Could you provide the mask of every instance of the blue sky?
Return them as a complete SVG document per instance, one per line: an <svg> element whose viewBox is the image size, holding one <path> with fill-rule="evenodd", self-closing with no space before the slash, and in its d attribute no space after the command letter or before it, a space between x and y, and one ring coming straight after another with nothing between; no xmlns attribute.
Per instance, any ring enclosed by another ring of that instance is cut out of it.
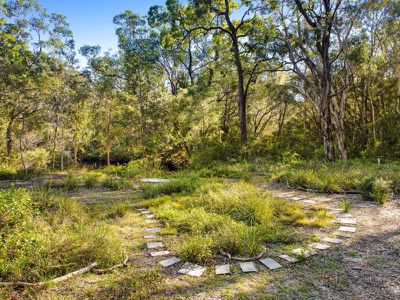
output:
<svg viewBox="0 0 400 300"><path fill-rule="evenodd" d="M60 13L66 16L73 32L77 49L84 45L100 45L104 51L112 48L116 49L117 43L117 39L115 33L115 29L112 20L114 16L126 10L131 10L144 16L152 5L164 5L165 0L76 0L40 0L41 5L50 12L55 12Z"/></svg>

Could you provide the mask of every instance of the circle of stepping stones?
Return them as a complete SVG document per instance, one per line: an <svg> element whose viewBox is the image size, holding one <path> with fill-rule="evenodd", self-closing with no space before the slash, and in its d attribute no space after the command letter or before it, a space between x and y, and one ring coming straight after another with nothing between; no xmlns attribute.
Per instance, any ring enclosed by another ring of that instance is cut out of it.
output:
<svg viewBox="0 0 400 300"><path fill-rule="evenodd" d="M324 237L317 242L312 243L306 247L296 248L291 251L292 256L287 254L277 253L276 258L286 262L288 264L299 262L301 257L305 259L318 254L318 251L323 251L328 249L335 245L343 243L343 238L350 238L351 234L356 232L357 220L351 214L343 212L342 209L335 208L328 211L337 217L333 223L339 223L339 227L337 232L334 233L335 237ZM157 263L166 268L182 263L182 261L178 256L172 256L168 250L160 250L166 246L160 241L161 237L155 234L162 229L159 227L146 227L142 229L147 233L142 238L153 241L147 242L147 249L152 250L158 250L149 252L151 257L166 257ZM244 273L251 273L258 272L256 261L265 267L269 270L275 270L285 267L279 261L271 257L256 259L249 261L239 262L240 270ZM184 263L177 272L182 275L187 275L197 277L201 277L208 268L188 262ZM297 197L291 192L280 194L280 197L295 201L301 201L306 204L316 204L315 200L308 200L303 197ZM215 265L214 272L217 275L231 275L231 264L225 264ZM154 215L146 208L141 208L137 210L146 217L145 221L146 225L154 224L157 222Z"/></svg>

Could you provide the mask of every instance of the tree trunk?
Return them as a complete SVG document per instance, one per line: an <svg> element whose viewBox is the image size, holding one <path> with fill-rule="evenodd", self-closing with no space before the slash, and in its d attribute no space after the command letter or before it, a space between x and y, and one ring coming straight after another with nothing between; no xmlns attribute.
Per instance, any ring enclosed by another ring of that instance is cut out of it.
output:
<svg viewBox="0 0 400 300"><path fill-rule="evenodd" d="M9 122L7 126L6 133L6 153L8 157L11 155L13 143L12 131L15 120L15 117L13 116L11 116Z"/></svg>

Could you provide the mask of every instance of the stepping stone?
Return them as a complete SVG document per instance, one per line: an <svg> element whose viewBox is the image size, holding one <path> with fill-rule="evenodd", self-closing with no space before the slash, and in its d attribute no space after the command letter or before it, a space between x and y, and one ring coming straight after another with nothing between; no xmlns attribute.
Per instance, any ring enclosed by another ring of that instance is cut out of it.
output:
<svg viewBox="0 0 400 300"><path fill-rule="evenodd" d="M293 196L295 197L291 197L290 199L296 201L298 201L304 199L304 197L303 197Z"/></svg>
<svg viewBox="0 0 400 300"><path fill-rule="evenodd" d="M339 216L345 218L352 218L353 216L353 215L349 213L346 213L342 212L344 213L339 213Z"/></svg>
<svg viewBox="0 0 400 300"><path fill-rule="evenodd" d="M343 212L343 209L339 208L333 208L328 211L330 211L338 213Z"/></svg>
<svg viewBox="0 0 400 300"><path fill-rule="evenodd" d="M344 232L349 232L354 233L356 232L356 228L354 227L344 226L340 226L338 230Z"/></svg>
<svg viewBox="0 0 400 300"><path fill-rule="evenodd" d="M199 277L205 272L206 268L199 265L186 262L178 272L180 274L192 276L197 277Z"/></svg>
<svg viewBox="0 0 400 300"><path fill-rule="evenodd" d="M302 202L306 204L316 204L316 201L312 200L303 200Z"/></svg>
<svg viewBox="0 0 400 300"><path fill-rule="evenodd" d="M307 258L313 255L314 255L318 254L314 251L310 249L311 250L308 250L300 248L295 248L297 249L292 250L292 253L296 255L303 256L305 258Z"/></svg>
<svg viewBox="0 0 400 300"><path fill-rule="evenodd" d="M334 244L338 244L342 243L343 240L336 238L324 237L326 238L321 239L321 241L330 243Z"/></svg>
<svg viewBox="0 0 400 300"><path fill-rule="evenodd" d="M229 274L231 273L230 269L230 265L229 264L226 264L222 265L216 265L215 268L216 275L222 275Z"/></svg>
<svg viewBox="0 0 400 300"><path fill-rule="evenodd" d="M170 258L160 261L159 264L160 264L164 267L168 267L178 263L182 260L181 259L177 257L170 257Z"/></svg>
<svg viewBox="0 0 400 300"><path fill-rule="evenodd" d="M341 224L350 225L355 225L357 224L357 220L356 219L342 218L341 217L340 222Z"/></svg>
<svg viewBox="0 0 400 300"><path fill-rule="evenodd" d="M145 228L144 230L147 232L154 232L152 233L158 232L162 229L158 227L154 227L156 228Z"/></svg>
<svg viewBox="0 0 400 300"><path fill-rule="evenodd" d="M176 180L166 179L150 178L144 178L140 180L142 181L140 182L149 183L166 183L171 182Z"/></svg>
<svg viewBox="0 0 400 300"><path fill-rule="evenodd" d="M153 249L161 247L165 247L164 246L162 242L148 242L147 244L147 248L149 249Z"/></svg>
<svg viewBox="0 0 400 300"><path fill-rule="evenodd" d="M140 208L136 210L140 212L145 212L149 210L145 208Z"/></svg>
<svg viewBox="0 0 400 300"><path fill-rule="evenodd" d="M260 262L264 265L271 270L274 270L282 267L283 266L278 263L278 262L271 258L264 258L266 259L261 259Z"/></svg>
<svg viewBox="0 0 400 300"><path fill-rule="evenodd" d="M349 234L348 233L339 231L340 232L336 232L336 235L343 238L349 238L353 237Z"/></svg>
<svg viewBox="0 0 400 300"><path fill-rule="evenodd" d="M280 255L278 255L278 257L292 263L298 262L299 261L298 259L288 255L284 254Z"/></svg>
<svg viewBox="0 0 400 300"><path fill-rule="evenodd" d="M156 252L151 252L150 254L152 257L165 256L170 254L170 252L168 251L160 251Z"/></svg>
<svg viewBox="0 0 400 300"><path fill-rule="evenodd" d="M326 244L320 243L313 243L312 242L311 247L318 250L325 250L331 247L331 246Z"/></svg>
<svg viewBox="0 0 400 300"><path fill-rule="evenodd" d="M156 235L144 235L144 237L143 235L144 239L155 239L160 237Z"/></svg>
<svg viewBox="0 0 400 300"><path fill-rule="evenodd" d="M153 219L154 218L154 214L147 214L146 217L148 219Z"/></svg>
<svg viewBox="0 0 400 300"><path fill-rule="evenodd" d="M148 224L152 224L156 223L156 220L150 219L149 220L145 220L145 223Z"/></svg>
<svg viewBox="0 0 400 300"><path fill-rule="evenodd" d="M252 262L242 262L238 264L240 265L240 267L244 273L258 272L256 271L258 271L254 263Z"/></svg>

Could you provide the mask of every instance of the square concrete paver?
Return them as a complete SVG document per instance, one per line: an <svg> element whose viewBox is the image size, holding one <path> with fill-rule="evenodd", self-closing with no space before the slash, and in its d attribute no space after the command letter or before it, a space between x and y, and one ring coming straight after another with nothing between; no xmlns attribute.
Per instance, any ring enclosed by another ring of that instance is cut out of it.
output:
<svg viewBox="0 0 400 300"><path fill-rule="evenodd" d="M292 252L293 254L302 256L306 258L312 256L312 255L316 255L316 252L310 249L296 248L297 249L293 249Z"/></svg>
<svg viewBox="0 0 400 300"><path fill-rule="evenodd" d="M243 272L248 273L252 272L256 272L258 271L254 263L252 262L241 262L240 264L239 262L240 268L241 268Z"/></svg>
<svg viewBox="0 0 400 300"><path fill-rule="evenodd" d="M155 228L145 228L145 231L148 232L153 232L154 233L160 231L161 228L157 227L153 227Z"/></svg>
<svg viewBox="0 0 400 300"><path fill-rule="evenodd" d="M181 259L177 257L170 257L170 258L160 261L159 264L160 264L164 267L168 267L178 263L182 260Z"/></svg>
<svg viewBox="0 0 400 300"><path fill-rule="evenodd" d="M345 218L341 218L340 221L341 224L348 225L355 225L357 224L357 220L355 219Z"/></svg>
<svg viewBox="0 0 400 300"><path fill-rule="evenodd" d="M282 267L283 266L278 263L278 262L271 258L266 258L264 259L260 259L260 262L264 265L271 270L277 269Z"/></svg>
<svg viewBox="0 0 400 300"><path fill-rule="evenodd" d="M299 260L297 258L284 254L280 255L278 255L278 257L292 263L298 262Z"/></svg>
<svg viewBox="0 0 400 300"><path fill-rule="evenodd" d="M136 210L140 212L145 212L149 210L145 208L140 208Z"/></svg>
<svg viewBox="0 0 400 300"><path fill-rule="evenodd" d="M180 274L192 276L197 277L199 277L205 272L206 268L199 265L186 262L178 272Z"/></svg>
<svg viewBox="0 0 400 300"><path fill-rule="evenodd" d="M312 242L311 247L318 250L325 250L331 247L330 245L321 243L313 243Z"/></svg>
<svg viewBox="0 0 400 300"><path fill-rule="evenodd" d="M344 232L348 232L355 233L356 231L356 227L342 226L340 226L338 230Z"/></svg>
<svg viewBox="0 0 400 300"><path fill-rule="evenodd" d="M229 274L231 273L230 269L230 265L229 264L226 264L222 265L216 265L215 268L216 275L224 275Z"/></svg>
<svg viewBox="0 0 400 300"><path fill-rule="evenodd" d="M160 237L156 235L144 235L144 237L143 235L144 239L156 239Z"/></svg>
<svg viewBox="0 0 400 300"><path fill-rule="evenodd" d="M149 249L153 249L161 247L165 247L164 246L162 242L148 242L147 244L147 248Z"/></svg>
<svg viewBox="0 0 400 300"><path fill-rule="evenodd" d="M156 252L151 252L150 254L152 257L163 256L169 255L171 253L168 251L160 251Z"/></svg>
<svg viewBox="0 0 400 300"><path fill-rule="evenodd" d="M148 219L154 219L154 214L147 214L146 217Z"/></svg>
<svg viewBox="0 0 400 300"><path fill-rule="evenodd" d="M156 223L156 220L150 219L149 220L145 220L145 223L148 224L152 224Z"/></svg>
<svg viewBox="0 0 400 300"><path fill-rule="evenodd" d="M343 240L336 238L335 238L326 237L320 240L323 242L325 242L335 244L339 244L343 242Z"/></svg>

